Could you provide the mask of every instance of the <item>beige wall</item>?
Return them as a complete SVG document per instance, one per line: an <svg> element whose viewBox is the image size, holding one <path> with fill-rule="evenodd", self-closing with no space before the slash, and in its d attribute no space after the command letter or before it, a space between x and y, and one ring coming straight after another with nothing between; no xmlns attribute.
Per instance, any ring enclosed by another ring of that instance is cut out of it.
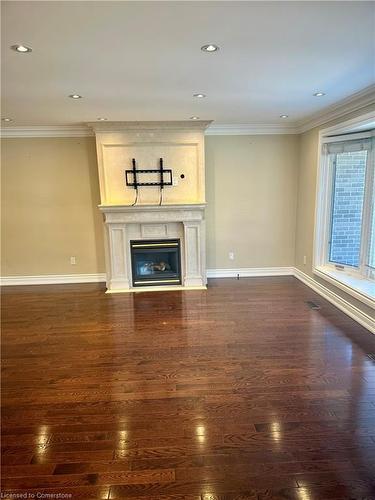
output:
<svg viewBox="0 0 375 500"><path fill-rule="evenodd" d="M273 267L294 265L294 250L297 187L298 145L298 135L257 135L255 136L206 136L206 195L208 204L207 209L207 268ZM235 252L235 261L229 260L228 252Z"/></svg>
<svg viewBox="0 0 375 500"><path fill-rule="evenodd" d="M96 207L99 203L99 191L94 138L27 138L2 140L2 276L19 275L65 274L95 273L104 272L104 250L102 220L99 212ZM70 265L70 256L76 256L77 265Z"/></svg>
<svg viewBox="0 0 375 500"><path fill-rule="evenodd" d="M312 265L319 128L315 128L299 136L287 135L245 136L206 136L207 253L207 268L222 268L295 266L312 277ZM96 206L100 203L95 145L95 138L24 138L26 139L2 139L2 276L57 274L82 274L105 272L102 218ZM370 315L369 309L337 289L324 284ZM228 260L228 252L235 252L235 261ZM76 266L70 264L70 256L76 256ZM307 265L302 264L304 255L307 259Z"/></svg>
<svg viewBox="0 0 375 500"><path fill-rule="evenodd" d="M40 138L36 139L2 139L2 169L3 173L2 194L2 276L25 275L99 273L105 270L102 220L98 210L99 196L95 143L94 138ZM206 138L206 147L208 268L292 266L294 262L294 242L297 176L298 137L285 135L263 136L214 136ZM228 260L228 251L235 252L235 261ZM77 265L70 265L70 256L77 256Z"/></svg>
<svg viewBox="0 0 375 500"><path fill-rule="evenodd" d="M331 122L303 133L300 137L299 163L298 170L299 174L298 183L298 192L295 247L295 265L299 269L358 308L370 316L373 316L373 310L346 294L336 287L314 276L312 268L314 244L314 232L316 197L316 187L318 167L318 149L319 133L320 129L326 128L359 115L375 110L375 106L370 106L358 112L350 114L343 118ZM302 262L306 255L306 265Z"/></svg>

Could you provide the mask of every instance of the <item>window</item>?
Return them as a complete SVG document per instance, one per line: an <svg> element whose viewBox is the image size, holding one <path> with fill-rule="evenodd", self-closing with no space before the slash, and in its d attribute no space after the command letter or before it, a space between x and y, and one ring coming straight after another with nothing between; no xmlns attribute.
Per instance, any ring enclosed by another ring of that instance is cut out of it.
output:
<svg viewBox="0 0 375 500"><path fill-rule="evenodd" d="M315 272L331 276L335 283L340 282L347 287L355 288L359 293L374 298L375 281L375 177L374 173L375 139L373 131L322 137L321 142L321 167L319 176L315 255Z"/></svg>
<svg viewBox="0 0 375 500"><path fill-rule="evenodd" d="M329 260L334 263L356 267L360 266L361 236L361 232L363 217L363 210L365 189L366 169L368 150L363 151L345 152L330 155L333 169L332 218L330 233L330 245Z"/></svg>
<svg viewBox="0 0 375 500"><path fill-rule="evenodd" d="M331 201L331 213L329 229L328 262L334 265L336 269L348 268L347 271L354 271L366 276L371 273L369 270L374 239L373 232L373 191L372 187L374 175L374 171L371 152L372 148L372 138L358 140L351 140L326 143L325 149L328 156L328 169L332 178Z"/></svg>

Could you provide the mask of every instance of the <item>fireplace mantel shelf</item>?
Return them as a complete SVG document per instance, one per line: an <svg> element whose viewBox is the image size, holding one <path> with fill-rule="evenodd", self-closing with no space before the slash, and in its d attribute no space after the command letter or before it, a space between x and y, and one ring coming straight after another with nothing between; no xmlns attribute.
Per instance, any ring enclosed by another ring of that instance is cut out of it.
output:
<svg viewBox="0 0 375 500"><path fill-rule="evenodd" d="M148 210L146 211L160 211L164 209L167 210L188 210L192 209L199 210L204 210L206 206L206 203L193 203L191 204L161 204L163 205L156 204L152 205L148 204L130 205L99 205L99 209L103 212L120 212L129 211L131 212Z"/></svg>

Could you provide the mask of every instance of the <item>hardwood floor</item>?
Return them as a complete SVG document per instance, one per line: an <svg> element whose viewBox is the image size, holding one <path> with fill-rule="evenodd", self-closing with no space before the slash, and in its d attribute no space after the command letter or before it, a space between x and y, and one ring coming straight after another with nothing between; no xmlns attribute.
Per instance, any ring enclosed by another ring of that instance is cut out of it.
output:
<svg viewBox="0 0 375 500"><path fill-rule="evenodd" d="M235 499L375 499L375 363L367 355L375 352L375 338L293 277L212 280L208 291L175 292L105 295L102 284L13 287L3 289L2 498L16 498L16 492L29 495L20 498L136 498L204 500ZM312 310L305 302L311 300L321 305L321 310Z"/></svg>

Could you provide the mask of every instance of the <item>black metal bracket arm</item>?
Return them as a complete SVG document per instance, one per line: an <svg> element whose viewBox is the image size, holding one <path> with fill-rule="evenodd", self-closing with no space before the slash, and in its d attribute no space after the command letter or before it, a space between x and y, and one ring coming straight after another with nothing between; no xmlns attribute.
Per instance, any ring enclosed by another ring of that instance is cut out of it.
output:
<svg viewBox="0 0 375 500"><path fill-rule="evenodd" d="M164 169L163 164L163 158L160 158L159 163L159 169L136 169L136 161L133 157L132 162L132 170L125 170L125 175L126 185L135 189L142 186L160 186L161 190L165 186L169 186L173 185L172 173L172 169ZM140 174L151 174L149 173L159 174L160 178L159 182L143 182L139 181ZM165 176L168 176L166 180Z"/></svg>

